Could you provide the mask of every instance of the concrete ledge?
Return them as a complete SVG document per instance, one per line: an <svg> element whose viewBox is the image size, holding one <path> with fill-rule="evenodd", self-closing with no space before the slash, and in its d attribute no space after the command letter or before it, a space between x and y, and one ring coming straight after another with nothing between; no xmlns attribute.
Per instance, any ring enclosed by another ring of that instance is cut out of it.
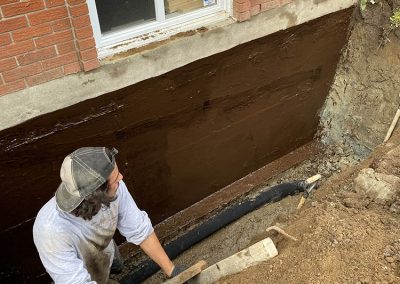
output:
<svg viewBox="0 0 400 284"><path fill-rule="evenodd" d="M352 6L358 1L354 0L297 0L292 3L260 14L245 22L237 23L230 19L216 25L207 27L208 31L195 33L190 36L177 38L163 43L148 50L139 51L128 57L110 62L103 62L103 66L91 72L71 75L14 93L0 97L0 108L2 114L0 118L0 130L14 126L34 117L54 111L77 103L136 83L149 78L157 76L192 62L226 50L243 43L257 39L276 32Z"/></svg>

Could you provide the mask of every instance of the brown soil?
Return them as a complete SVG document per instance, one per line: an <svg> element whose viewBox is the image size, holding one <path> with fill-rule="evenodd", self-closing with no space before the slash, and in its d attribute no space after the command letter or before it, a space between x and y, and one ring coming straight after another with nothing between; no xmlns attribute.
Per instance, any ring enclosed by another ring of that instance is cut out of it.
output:
<svg viewBox="0 0 400 284"><path fill-rule="evenodd" d="M400 136L396 135L389 144L381 146L366 160L360 164L335 175L324 183L313 197L300 211L288 215L287 220L281 224L288 233L298 238L298 243L288 240L279 235L264 235L263 237L271 236L276 245L279 253L277 257L260 265L252 267L238 274L223 279L217 283L394 283L400 283L400 251L399 188L396 184L396 196L393 200L383 202L366 195L356 187L354 181L361 169L370 167L374 167L377 172L397 176L400 169L397 161L400 153L400 145L385 155L395 145L399 145Z"/></svg>
<svg viewBox="0 0 400 284"><path fill-rule="evenodd" d="M369 4L362 15L357 7L355 11L347 45L342 54L341 61L336 71L336 75L321 118L323 141L330 143L344 143L349 145L361 155L366 155L383 140L400 102L399 96L400 90L400 28L390 30L390 17L396 9L400 7L400 0L376 0L374 5Z"/></svg>

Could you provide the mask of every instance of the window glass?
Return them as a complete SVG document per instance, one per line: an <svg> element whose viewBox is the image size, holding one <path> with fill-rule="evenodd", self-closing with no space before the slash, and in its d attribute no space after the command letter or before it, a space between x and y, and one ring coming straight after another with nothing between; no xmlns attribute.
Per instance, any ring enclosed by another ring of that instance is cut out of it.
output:
<svg viewBox="0 0 400 284"><path fill-rule="evenodd" d="M116 30L142 24L155 20L155 9L154 0L95 0L101 33L103 34L116 31Z"/></svg>
<svg viewBox="0 0 400 284"><path fill-rule="evenodd" d="M203 7L215 5L217 2L217 0L164 0L165 12L165 14L169 17L189 12Z"/></svg>

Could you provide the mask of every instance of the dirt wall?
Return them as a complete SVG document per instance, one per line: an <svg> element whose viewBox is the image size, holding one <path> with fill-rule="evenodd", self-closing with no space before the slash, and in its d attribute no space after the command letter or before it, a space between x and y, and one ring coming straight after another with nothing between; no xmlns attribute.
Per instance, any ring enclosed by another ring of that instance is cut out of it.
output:
<svg viewBox="0 0 400 284"><path fill-rule="evenodd" d="M323 141L327 143L347 144L354 148L357 153L363 156L367 155L375 146L382 142L391 123L400 102L399 96L400 92L400 34L398 29L388 33L389 19L395 9L400 6L400 0L386 1L382 0L373 5L369 4L364 12L360 13L358 6L354 12L354 19L347 46L343 54L329 95L321 119Z"/></svg>

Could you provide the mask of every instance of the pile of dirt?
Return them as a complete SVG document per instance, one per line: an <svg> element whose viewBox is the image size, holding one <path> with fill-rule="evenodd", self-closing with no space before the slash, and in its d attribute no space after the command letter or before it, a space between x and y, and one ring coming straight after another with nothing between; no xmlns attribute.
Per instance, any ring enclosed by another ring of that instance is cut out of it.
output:
<svg viewBox="0 0 400 284"><path fill-rule="evenodd" d="M400 283L400 179L400 145L390 150L395 145L399 145L400 137L396 136L389 145L384 145L358 166L349 168L345 171L335 175L327 181L301 211L290 216L282 225L288 233L298 238L298 243L288 240L279 235L271 236L279 251L279 255L267 262L250 268L236 275L225 278L217 283Z"/></svg>

